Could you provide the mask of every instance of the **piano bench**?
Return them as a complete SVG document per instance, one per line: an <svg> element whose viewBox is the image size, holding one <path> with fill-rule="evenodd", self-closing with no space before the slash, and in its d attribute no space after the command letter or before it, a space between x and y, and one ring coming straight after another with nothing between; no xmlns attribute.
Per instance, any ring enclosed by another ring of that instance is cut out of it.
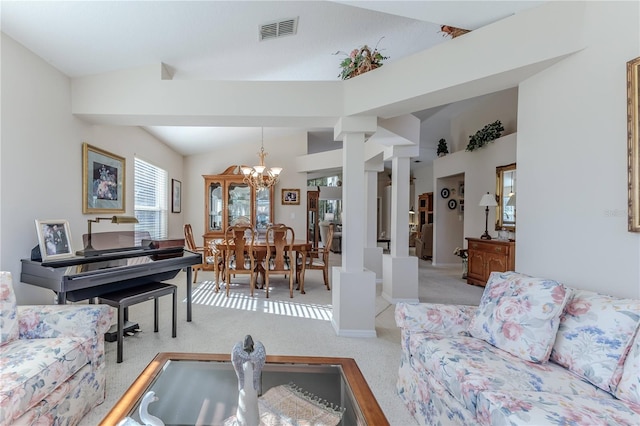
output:
<svg viewBox="0 0 640 426"><path fill-rule="evenodd" d="M106 304L118 309L117 340L117 363L121 363L123 358L123 340L124 334L125 312L128 307L148 300L154 299L154 332L158 332L158 318L159 308L158 297L170 294L173 294L172 333L172 337L176 338L177 320L177 286L159 282L155 282L143 285L120 290L104 294L99 296L99 303Z"/></svg>

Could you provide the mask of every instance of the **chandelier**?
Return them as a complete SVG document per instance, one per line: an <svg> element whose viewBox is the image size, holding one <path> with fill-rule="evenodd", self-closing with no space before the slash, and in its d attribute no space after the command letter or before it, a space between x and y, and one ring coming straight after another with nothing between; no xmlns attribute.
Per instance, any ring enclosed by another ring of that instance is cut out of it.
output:
<svg viewBox="0 0 640 426"><path fill-rule="evenodd" d="M257 153L260 159L260 164L252 167L244 166L241 167L242 174L244 175L243 181L257 190L260 190L274 186L279 180L279 176L282 170L282 167L277 167L267 168L264 164L264 158L269 154L264 151L264 129L262 128L261 150Z"/></svg>

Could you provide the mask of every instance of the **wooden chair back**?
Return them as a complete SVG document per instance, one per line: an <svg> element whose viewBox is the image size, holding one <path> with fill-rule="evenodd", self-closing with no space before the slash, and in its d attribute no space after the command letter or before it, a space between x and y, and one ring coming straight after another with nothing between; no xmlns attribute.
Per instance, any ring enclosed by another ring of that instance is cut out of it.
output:
<svg viewBox="0 0 640 426"><path fill-rule="evenodd" d="M193 251L199 251L196 245L195 240L193 236L192 226L189 224L185 224L184 227L184 232L185 240L187 247L188 250Z"/></svg>
<svg viewBox="0 0 640 426"><path fill-rule="evenodd" d="M192 265L193 283L197 282L198 271L216 271L216 266L211 261L212 254L207 247L200 247L196 245L191 224L184 224L184 230L185 242L187 249L193 252L200 253L202 257L202 264ZM216 278L216 285L218 285L219 278Z"/></svg>
<svg viewBox="0 0 640 426"><path fill-rule="evenodd" d="M267 228L265 241L267 250L264 267L265 271L266 297L269 298L269 276L272 274L281 274L289 276L290 297L293 297L293 285L295 269L295 259L293 249L295 234L293 229L283 224L277 224Z"/></svg>
<svg viewBox="0 0 640 426"><path fill-rule="evenodd" d="M249 274L251 277L250 292L253 297L255 283L255 256L254 252L255 232L251 225L237 225L228 227L225 231L224 243L225 249L226 294L229 295L230 283L231 275L242 274Z"/></svg>
<svg viewBox="0 0 640 426"><path fill-rule="evenodd" d="M307 252L303 258L303 260L297 269L298 281L302 282L301 287L304 288L304 276L307 270L322 270L323 274L324 283L327 289L330 290L329 277L329 264L330 250L334 232L335 225L332 222L329 226L327 234L327 240L324 246L321 250L312 250Z"/></svg>

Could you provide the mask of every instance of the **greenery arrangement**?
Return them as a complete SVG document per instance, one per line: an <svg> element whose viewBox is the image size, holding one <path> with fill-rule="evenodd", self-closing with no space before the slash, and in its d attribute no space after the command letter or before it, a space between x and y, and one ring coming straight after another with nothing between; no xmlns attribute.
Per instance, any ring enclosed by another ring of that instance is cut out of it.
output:
<svg viewBox="0 0 640 426"><path fill-rule="evenodd" d="M346 80L372 70L380 67L383 65L382 61L388 59L388 57L382 55L376 46L372 51L366 44L360 48L352 50L350 54L340 63L341 73L337 76L344 80ZM338 53L347 54L344 52L336 52Z"/></svg>
<svg viewBox="0 0 640 426"><path fill-rule="evenodd" d="M445 138L441 138L438 143L437 150L437 155L440 157L445 155L449 153Z"/></svg>
<svg viewBox="0 0 640 426"><path fill-rule="evenodd" d="M476 132L476 134L469 136L470 140L466 148L466 151L473 151L481 148L493 141L501 136L501 132L504 131L504 127L502 125L500 120L496 120L495 122L488 124L482 129Z"/></svg>

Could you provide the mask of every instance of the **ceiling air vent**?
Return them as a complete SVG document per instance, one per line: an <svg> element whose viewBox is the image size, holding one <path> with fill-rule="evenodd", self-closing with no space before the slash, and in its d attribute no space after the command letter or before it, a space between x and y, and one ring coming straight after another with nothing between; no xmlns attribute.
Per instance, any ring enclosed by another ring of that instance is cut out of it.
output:
<svg viewBox="0 0 640 426"><path fill-rule="evenodd" d="M261 41L264 40L272 39L290 35L296 35L297 29L298 17L290 19L282 20L261 25L260 28L260 32L259 36Z"/></svg>

